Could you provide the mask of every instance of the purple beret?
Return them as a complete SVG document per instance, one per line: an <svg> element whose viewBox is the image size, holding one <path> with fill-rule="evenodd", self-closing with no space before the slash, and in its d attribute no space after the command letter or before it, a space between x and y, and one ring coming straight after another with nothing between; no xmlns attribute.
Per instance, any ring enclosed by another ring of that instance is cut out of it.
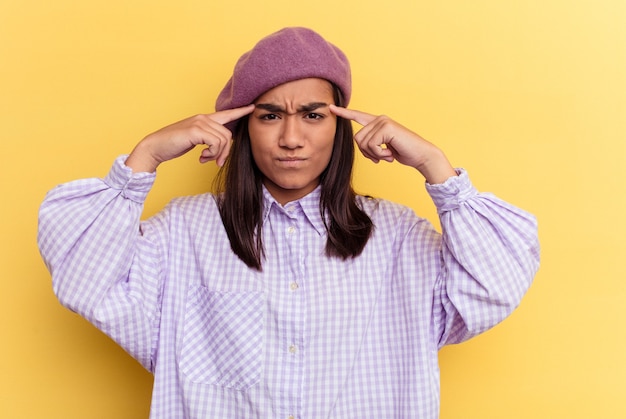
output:
<svg viewBox="0 0 626 419"><path fill-rule="evenodd" d="M252 49L241 56L236 65L232 76L217 98L216 107L217 111L248 105L261 95L271 89L284 83L305 78L320 78L328 80L338 86L342 93L347 106L351 95L351 75L349 63L344 53L335 46L326 41L318 34L310 29L299 27L285 28L262 39Z"/></svg>

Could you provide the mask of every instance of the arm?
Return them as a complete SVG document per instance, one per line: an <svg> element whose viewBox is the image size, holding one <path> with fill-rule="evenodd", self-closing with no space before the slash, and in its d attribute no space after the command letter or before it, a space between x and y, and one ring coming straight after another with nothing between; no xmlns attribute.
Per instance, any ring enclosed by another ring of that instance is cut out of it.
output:
<svg viewBox="0 0 626 419"><path fill-rule="evenodd" d="M450 343L457 343L483 332L504 319L519 303L534 277L539 264L539 249L536 220L533 216L489 194L479 194L470 182L465 171L455 171L441 150L418 135L385 116L377 116L331 105L331 111L341 117L353 120L364 126L355 136L355 141L363 154L376 163L382 160L391 162L395 160L418 170L426 179L428 191L437 207L442 227L441 264L434 291L433 312L433 326L440 346Z"/></svg>
<svg viewBox="0 0 626 419"><path fill-rule="evenodd" d="M228 153L230 142L230 131L220 125L238 118L251 111L253 106L189 118L153 133L140 142L128 158L119 157L106 179L87 179L64 184L49 192L40 209L38 240L42 255L53 278L53 288L61 303L80 314L114 339L148 369L152 369L152 354L155 343L163 278L162 274L167 253L167 213L163 212L146 223L140 225L143 202L153 183L157 166L162 162L180 156L193 148L195 144L205 144L208 148L202 152L201 162L217 159L222 164Z"/></svg>
<svg viewBox="0 0 626 419"><path fill-rule="evenodd" d="M38 242L43 259L52 275L54 291L62 304L81 315L115 340L147 368L151 369L152 351L152 327L158 320L158 296L161 279L155 261L159 259L156 243L142 239L139 228L143 202L154 181L154 174L142 173L133 176L130 169L123 164L124 157L119 157L108 176L103 179L85 179L58 186L49 192L40 208ZM137 252L153 256L139 260L134 257Z"/></svg>
<svg viewBox="0 0 626 419"><path fill-rule="evenodd" d="M467 173L460 169L459 176L437 185L427 185L427 189L438 209L443 235L441 253L442 267L436 282L434 301L434 325L439 341L439 346L461 342L487 330L505 319L518 305L531 283L538 268L540 252L535 217L490 194L478 193L469 180Z"/></svg>

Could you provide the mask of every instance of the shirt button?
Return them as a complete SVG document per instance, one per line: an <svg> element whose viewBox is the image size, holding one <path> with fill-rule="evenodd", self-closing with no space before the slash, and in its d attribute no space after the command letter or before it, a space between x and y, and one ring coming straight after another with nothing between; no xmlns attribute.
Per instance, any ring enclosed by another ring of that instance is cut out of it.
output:
<svg viewBox="0 0 626 419"><path fill-rule="evenodd" d="M296 418L292 415L291 415L287 418L290 419L294 419Z"/></svg>
<svg viewBox="0 0 626 419"><path fill-rule="evenodd" d="M293 234L295 232L296 228L292 226L288 227L287 230L288 234Z"/></svg>
<svg viewBox="0 0 626 419"><path fill-rule="evenodd" d="M290 287L291 290L294 291L298 289L299 288L299 284L298 286L297 282L291 282Z"/></svg>
<svg viewBox="0 0 626 419"><path fill-rule="evenodd" d="M295 354L297 352L297 348L296 345L290 345L289 347L289 351L291 354Z"/></svg>

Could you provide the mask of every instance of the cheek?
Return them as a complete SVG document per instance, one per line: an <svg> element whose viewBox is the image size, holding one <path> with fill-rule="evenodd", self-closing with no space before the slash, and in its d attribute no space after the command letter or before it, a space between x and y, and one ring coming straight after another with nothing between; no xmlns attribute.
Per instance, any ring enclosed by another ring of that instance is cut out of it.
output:
<svg viewBox="0 0 626 419"><path fill-rule="evenodd" d="M263 156L269 148L271 142L267 139L272 137L266 130L261 130L256 127L252 124L250 124L248 130L249 128L249 137L252 154L256 161L257 156Z"/></svg>
<svg viewBox="0 0 626 419"><path fill-rule="evenodd" d="M257 167L263 172L268 164L267 162L272 159L270 159L270 154L269 150L263 147L259 143L251 141L251 152L252 158Z"/></svg>
<svg viewBox="0 0 626 419"><path fill-rule="evenodd" d="M332 153L333 149L336 130L334 126L325 131L326 132L319 138L321 139L320 144L324 144L321 148L324 152L328 154L329 158Z"/></svg>

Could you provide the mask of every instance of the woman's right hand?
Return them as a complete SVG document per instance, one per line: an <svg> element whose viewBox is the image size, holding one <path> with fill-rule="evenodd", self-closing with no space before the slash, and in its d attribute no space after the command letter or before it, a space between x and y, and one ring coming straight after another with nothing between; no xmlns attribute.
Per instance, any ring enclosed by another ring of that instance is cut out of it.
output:
<svg viewBox="0 0 626 419"><path fill-rule="evenodd" d="M234 121L254 111L254 104L248 106L216 112L212 114L203 114L194 116L165 127L147 136L139 142L124 163L135 172L154 172L159 164L183 155L198 145L206 145L199 159L202 164L214 159L219 167L224 164L230 150L232 139L232 133L223 125L229 122Z"/></svg>

